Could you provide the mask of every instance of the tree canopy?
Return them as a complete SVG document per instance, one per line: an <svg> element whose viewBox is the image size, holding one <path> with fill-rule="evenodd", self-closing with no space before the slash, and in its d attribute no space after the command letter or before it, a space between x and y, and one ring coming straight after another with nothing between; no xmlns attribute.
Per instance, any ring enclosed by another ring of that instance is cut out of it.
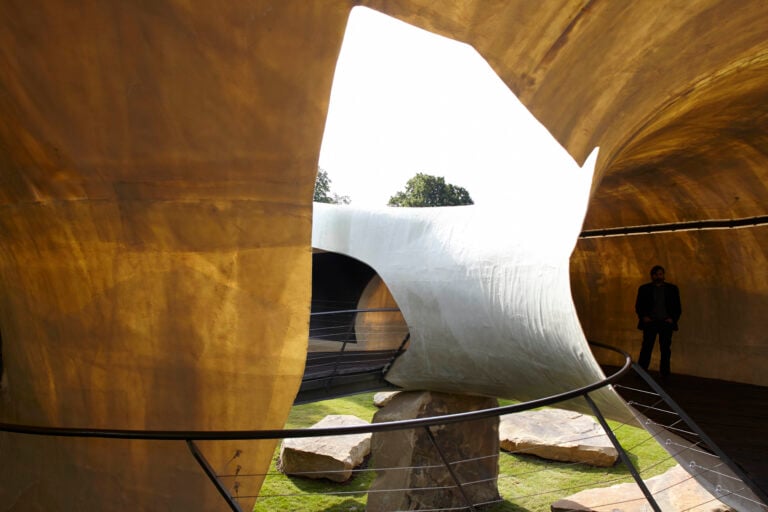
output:
<svg viewBox="0 0 768 512"><path fill-rule="evenodd" d="M340 196L336 194L331 194L331 180L327 172L321 168L318 169L314 191L313 200L315 202L334 204L350 204L351 200L348 196Z"/></svg>
<svg viewBox="0 0 768 512"><path fill-rule="evenodd" d="M405 191L399 191L389 199L388 205L402 207L424 207L470 205L474 203L468 191L462 187L446 183L443 177L438 177L422 173L418 173L406 183Z"/></svg>

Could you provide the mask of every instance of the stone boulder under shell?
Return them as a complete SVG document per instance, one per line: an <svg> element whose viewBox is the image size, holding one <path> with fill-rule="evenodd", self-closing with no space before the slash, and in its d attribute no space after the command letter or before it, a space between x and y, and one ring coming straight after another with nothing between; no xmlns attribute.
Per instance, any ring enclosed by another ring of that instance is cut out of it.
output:
<svg viewBox="0 0 768 512"><path fill-rule="evenodd" d="M376 478L371 485L366 507L366 512L382 512L396 510L458 510L467 507L463 492L471 503L488 503L500 500L497 486L499 446L498 417L493 417L465 422L380 432L375 433L372 440L371 467L376 470ZM373 423L432 417L498 407L498 401L494 398L460 395L426 391L404 391L397 394L374 415ZM445 466L443 457L451 463L452 470L462 486L462 491Z"/></svg>

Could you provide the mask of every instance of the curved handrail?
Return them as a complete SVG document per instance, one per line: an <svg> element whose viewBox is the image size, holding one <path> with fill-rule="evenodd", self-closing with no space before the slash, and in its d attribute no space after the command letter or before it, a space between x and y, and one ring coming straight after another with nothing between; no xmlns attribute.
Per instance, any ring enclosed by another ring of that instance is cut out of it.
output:
<svg viewBox="0 0 768 512"><path fill-rule="evenodd" d="M398 312L401 310L396 307L383 307L381 308L350 309L344 310L322 311L311 312L309 316L319 316L336 314L357 313L380 312Z"/></svg>
<svg viewBox="0 0 768 512"><path fill-rule="evenodd" d="M585 230L580 233L579 238L590 238L633 235L636 234L647 234L659 232L675 232L699 230L712 230L762 226L768 223L768 215L763 215L754 217L731 219L716 219L646 225L626 226L615 227L599 229Z"/></svg>
<svg viewBox="0 0 768 512"><path fill-rule="evenodd" d="M66 437L160 440L196 440L200 441L229 440L254 440L300 438L380 432L448 424L481 419L528 410L557 403L581 396L613 383L626 374L632 367L631 356L623 350L595 342L589 344L617 352L625 357L625 363L617 372L602 380L573 390L521 403L468 412L355 426L293 429L209 431L132 430L49 427L4 423L0 423L0 431L23 434Z"/></svg>
<svg viewBox="0 0 768 512"><path fill-rule="evenodd" d="M449 424L500 416L504 414L519 412L583 396L600 420L610 438L610 430L596 405L589 396L589 392L599 389L618 380L633 367L629 354L617 348L593 342L589 343L622 354L625 359L624 366L614 374L600 381L566 392L522 403L469 412L347 427L312 428L277 430L217 431L165 431L96 429L46 427L0 423L0 431L32 435L67 437L185 441L196 460L233 512L242 512L241 507L221 482L193 441L199 440L255 440L315 437L380 432L424 427L433 442L434 446L440 451L432 436L429 426ZM611 436L611 441L616 447L655 512L661 511L634 467L615 438ZM460 481L454 476L454 481L461 491ZM475 510L469 500L470 509Z"/></svg>

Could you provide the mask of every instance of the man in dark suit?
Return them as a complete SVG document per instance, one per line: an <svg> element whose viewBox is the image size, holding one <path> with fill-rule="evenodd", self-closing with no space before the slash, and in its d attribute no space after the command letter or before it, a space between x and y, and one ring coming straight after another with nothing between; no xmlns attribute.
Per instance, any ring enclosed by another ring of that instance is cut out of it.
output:
<svg viewBox="0 0 768 512"><path fill-rule="evenodd" d="M661 354L660 373L664 378L670 375L671 341L673 332L678 330L678 321L682 311L678 287L673 284L665 282L665 272L663 267L656 265L650 270L651 282L641 285L638 290L635 308L638 319L638 329L643 330L643 340L638 362L643 369L648 369L656 337L658 336Z"/></svg>

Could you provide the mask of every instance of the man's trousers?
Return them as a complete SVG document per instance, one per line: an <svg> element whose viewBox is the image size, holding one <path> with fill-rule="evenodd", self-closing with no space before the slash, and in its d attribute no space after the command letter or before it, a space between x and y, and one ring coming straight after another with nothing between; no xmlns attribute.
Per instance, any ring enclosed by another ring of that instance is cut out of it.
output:
<svg viewBox="0 0 768 512"><path fill-rule="evenodd" d="M670 372L671 346L673 330L672 325L663 321L653 321L644 325L643 332L643 340L638 362L641 367L647 370L649 366L656 338L658 335L661 356L660 365L660 372L662 376L668 376Z"/></svg>

